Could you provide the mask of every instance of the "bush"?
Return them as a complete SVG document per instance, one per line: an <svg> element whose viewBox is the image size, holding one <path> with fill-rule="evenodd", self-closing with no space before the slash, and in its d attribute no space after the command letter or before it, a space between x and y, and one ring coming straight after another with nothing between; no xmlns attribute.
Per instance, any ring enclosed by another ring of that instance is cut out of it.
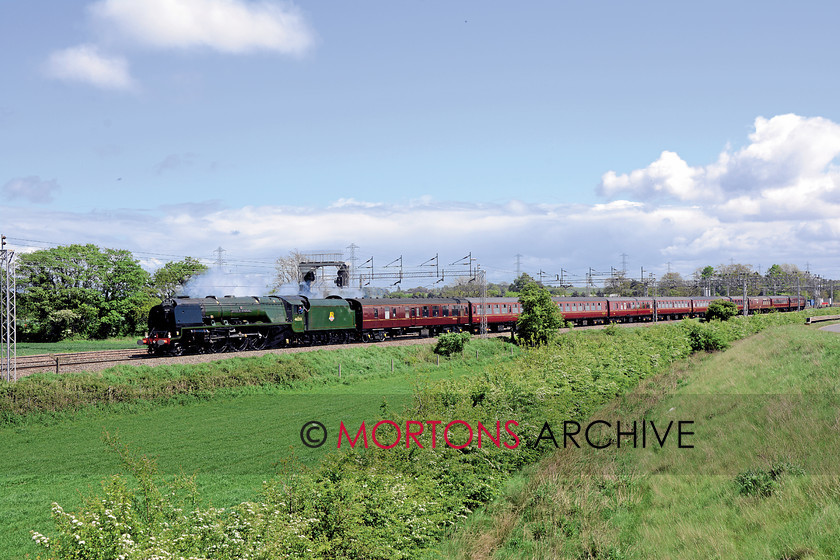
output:
<svg viewBox="0 0 840 560"><path fill-rule="evenodd" d="M778 484L768 471L761 469L750 469L736 475L735 482L739 490L739 494L747 496L756 496L769 497L778 488Z"/></svg>
<svg viewBox="0 0 840 560"><path fill-rule="evenodd" d="M797 465L786 462L776 462L768 469L752 468L737 475L735 481L741 495L751 496L755 495L765 497L771 496L773 492L779 488L779 480L783 475L788 474L795 476L800 476L804 475L804 470Z"/></svg>
<svg viewBox="0 0 840 560"><path fill-rule="evenodd" d="M460 333L446 333L439 335L437 343L434 349L435 353L440 355L449 356L455 353L461 353L470 338L470 333L466 332L462 332Z"/></svg>
<svg viewBox="0 0 840 560"><path fill-rule="evenodd" d="M719 328L718 325L706 323L702 324L691 320L685 320L680 324L687 332L689 343L692 351L696 352L703 351L710 352L727 349L730 345L730 340L723 328Z"/></svg>
<svg viewBox="0 0 840 560"><path fill-rule="evenodd" d="M710 303L706 312L706 321L717 320L726 321L738 314L737 306L734 302L727 300L715 300Z"/></svg>

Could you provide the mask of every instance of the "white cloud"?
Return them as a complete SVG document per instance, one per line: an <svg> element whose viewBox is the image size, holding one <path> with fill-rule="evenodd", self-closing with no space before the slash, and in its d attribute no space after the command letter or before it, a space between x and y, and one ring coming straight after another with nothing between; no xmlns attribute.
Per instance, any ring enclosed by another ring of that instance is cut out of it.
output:
<svg viewBox="0 0 840 560"><path fill-rule="evenodd" d="M231 263L238 259L264 259L270 272L271 260L292 250L341 250L353 243L360 247L356 254L364 260L373 255L379 267L403 254L405 267L414 267L439 253L441 265L448 265L471 252L495 281L513 278L514 255L523 253L525 262L538 262L541 269L553 276L562 268L582 279L590 266L602 272L621 265L621 253L628 253L632 276L638 276L642 265L646 272L663 273L668 261L685 276L702 265L734 261L768 266L774 262L799 264L803 269L807 260L818 273L840 277L838 265L840 220L833 218L803 222L795 218L780 217L769 221L745 215L738 221L721 221L709 209L696 205L658 206L619 200L605 205L535 205L517 201L500 204L475 204L425 200L406 204L336 205L323 208L294 206L254 206L227 208L214 204L168 206L146 211L139 210L89 213L53 212L0 208L8 231L15 231L15 237L95 244L138 251L193 256L212 260L212 251L221 245Z"/></svg>
<svg viewBox="0 0 840 560"><path fill-rule="evenodd" d="M228 251L227 258L273 259L296 248L303 250L341 250L354 242L360 248L356 255L366 259L373 254L380 266L402 255L406 266L415 266L440 253L441 264L453 262L472 252L495 280L512 279L516 254L551 275L564 269L582 279L590 266L602 272L621 265L621 253L627 253L634 277L644 271L662 274L668 261L684 275L704 265L735 261L767 267L774 263L810 264L820 275L840 278L840 178L833 160L840 151L838 126L828 120L786 116L758 120L749 145L735 152L724 151L715 163L700 167L688 167L676 154L663 156L653 165L624 176L614 175L616 183L636 194L636 199L617 199L598 204L531 204L515 200L499 204L440 201L426 196L400 204L342 199L326 206L264 206L226 207L217 202L170 205L155 209L83 214L1 207L4 228L23 238L95 243L110 247L208 258L219 244ZM735 177L753 177L736 185Z"/></svg>
<svg viewBox="0 0 840 560"><path fill-rule="evenodd" d="M38 204L43 204L52 202L53 198L53 193L61 189L56 180L43 180L39 177L35 176L28 176L30 177L17 178L10 180L2 187L2 194L10 200L17 200L21 199Z"/></svg>
<svg viewBox="0 0 840 560"><path fill-rule="evenodd" d="M716 162L703 166L690 166L675 153L664 151L659 159L645 168L621 175L609 170L603 177L598 192L611 198L621 193L629 193L632 197L647 201L662 200L675 200L705 204L714 213L718 212L725 218L738 220L738 216L748 215L763 220L795 215L801 218L812 217L819 218L838 211L837 203L840 196L840 173L835 163L840 151L840 125L823 118L809 118L788 114L767 119L759 117L755 122L755 130L749 137L750 144L733 153L724 149Z"/></svg>
<svg viewBox="0 0 840 560"><path fill-rule="evenodd" d="M246 2L239 0L100 0L89 8L102 29L109 33L143 46L163 49L204 47L226 53L242 53L258 51L272 51L288 54L302 54L313 44L313 35L299 11L292 6L266 2Z"/></svg>
<svg viewBox="0 0 840 560"><path fill-rule="evenodd" d="M110 89L127 90L133 88L134 82L130 75L127 62L123 57L103 55L97 46L86 44L53 52L46 63L45 70L50 77L62 80L84 82L99 87Z"/></svg>

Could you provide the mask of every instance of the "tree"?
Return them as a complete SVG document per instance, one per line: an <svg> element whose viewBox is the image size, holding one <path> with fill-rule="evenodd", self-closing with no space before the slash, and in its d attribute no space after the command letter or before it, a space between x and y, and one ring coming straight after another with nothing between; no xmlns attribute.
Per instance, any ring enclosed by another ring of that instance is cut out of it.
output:
<svg viewBox="0 0 840 560"><path fill-rule="evenodd" d="M681 297L690 295L690 289L682 277L678 272L671 272L663 274L659 282L659 295L664 296L679 296Z"/></svg>
<svg viewBox="0 0 840 560"><path fill-rule="evenodd" d="M481 294L481 288L479 283L472 278L468 277L458 277L453 284L445 286L439 292L439 297L457 298L470 297L479 297Z"/></svg>
<svg viewBox="0 0 840 560"><path fill-rule="evenodd" d="M533 281L523 287L519 299L522 306L522 311L517 322L517 332L521 340L526 344L534 346L547 343L555 337L558 331L565 323L558 307L552 300L549 291Z"/></svg>
<svg viewBox="0 0 840 560"><path fill-rule="evenodd" d="M618 271L606 280L604 289L607 294L611 295L626 296L631 290L632 281L626 277L624 271Z"/></svg>
<svg viewBox="0 0 840 560"><path fill-rule="evenodd" d="M149 274L141 268L129 251L105 249L89 244L64 246L20 255L17 284L19 288L18 307L24 326L20 333L22 338L39 341L57 340L74 335L90 337L124 336L138 332L145 318L138 311L148 299Z"/></svg>
<svg viewBox="0 0 840 560"><path fill-rule="evenodd" d="M509 287L509 291L519 293L523 291L527 285L532 283L536 283L535 279L526 273L521 273L514 281Z"/></svg>
<svg viewBox="0 0 840 560"><path fill-rule="evenodd" d="M272 286L272 293L277 292L283 285L294 285L295 291L303 280L299 266L304 257L301 252L295 249L286 256L277 258L275 262L275 277Z"/></svg>
<svg viewBox="0 0 840 560"><path fill-rule="evenodd" d="M173 297L192 277L199 275L207 271L208 267L196 259L188 256L184 260L175 262L168 262L154 273L151 284L153 295L162 300Z"/></svg>

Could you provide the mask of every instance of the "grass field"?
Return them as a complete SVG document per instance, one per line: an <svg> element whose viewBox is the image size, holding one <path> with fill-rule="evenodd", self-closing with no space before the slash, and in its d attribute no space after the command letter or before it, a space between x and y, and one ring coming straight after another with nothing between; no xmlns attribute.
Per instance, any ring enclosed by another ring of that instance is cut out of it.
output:
<svg viewBox="0 0 840 560"><path fill-rule="evenodd" d="M705 559L840 559L840 336L798 325L773 328L740 342L725 353L695 355L666 374L646 380L626 398L619 399L593 417L607 421L649 418L663 424L668 420L691 420L693 448L663 447L633 448L627 436L620 451L615 444L604 450L564 448L509 482L505 496L477 514L444 548L444 558L603 558L627 560L656 558Z"/></svg>
<svg viewBox="0 0 840 560"><path fill-rule="evenodd" d="M40 342L17 342L16 347L18 356L40 354L61 353L121 349L131 349L138 348L137 341L140 337L127 337L123 338L112 338L101 340L66 340L52 343Z"/></svg>
<svg viewBox="0 0 840 560"><path fill-rule="evenodd" d="M139 538L204 539L184 556L202 553L210 543L267 543L273 556L296 547L317 549L314 557L414 558L424 549L435 557L504 558L833 558L838 540L825 528L837 518L838 370L840 347L837 336L797 326L773 327L725 352L707 355L702 348L722 348L755 330L797 319L779 315L715 325L684 324L643 329L609 329L570 334L552 346L523 353L500 341L473 341L463 356L437 362L430 349L355 348L278 358L234 359L220 365L162 368L118 368L105 374L35 378L5 389L1 460L12 467L0 483L9 498L0 501L0 517L14 521L15 529L0 533L0 547L10 558L39 552L28 539L28 529L49 533L48 502L57 501L69 511L82 503L80 495L100 495L99 481L119 471L118 460L101 440L102 432L116 433L132 450L155 455L164 474L195 473L203 506L228 506L260 496L249 519L256 529L247 542L239 538L237 513L224 513L209 536L204 523L176 514L178 526L173 531L149 521L130 522ZM607 449L564 450L520 473L545 451L519 449L519 453L488 450L367 453L325 460L327 447L312 451L299 443L302 422L321 420L334 438L341 419L353 426L383 418L400 419L399 405L411 401L413 411L404 417L459 419L514 418L533 431L549 418L562 439L564 417L583 421L596 410L603 421L689 421L691 449L668 446L616 450L609 429L593 432L595 443L607 443ZM103 533L89 515L81 535L66 525L65 537L97 544ZM441 540L459 518L467 524L448 541ZM476 515L465 514L491 503Z"/></svg>
<svg viewBox="0 0 840 560"><path fill-rule="evenodd" d="M156 457L161 473L195 475L200 495L214 506L225 507L255 498L263 482L293 461L295 468L315 465L330 450L334 450L340 420L355 426L381 417L383 402L395 410L409 400L417 384L471 373L475 369L493 368L494 360L510 360L512 356L502 341L473 341L464 358L440 359L440 366L428 347L402 347L395 349L369 347L307 353L284 359L304 360L323 375L296 389L264 387L240 388L238 396L220 394L206 401L190 401L183 405L129 406L118 412L89 408L56 420L0 428L0 466L0 558L18 558L39 553L28 531L51 532L50 503L57 502L69 512L83 505L82 497L99 494L100 482L121 471L119 459L102 440L103 432L118 433L121 440L134 450ZM300 443L301 426L312 419L325 423L331 439L321 448L311 450ZM132 369L124 366L111 378L126 380ZM344 361L344 376L338 379L336 362ZM389 366L391 357L397 357L393 374ZM480 350L481 359L474 361L476 348Z"/></svg>

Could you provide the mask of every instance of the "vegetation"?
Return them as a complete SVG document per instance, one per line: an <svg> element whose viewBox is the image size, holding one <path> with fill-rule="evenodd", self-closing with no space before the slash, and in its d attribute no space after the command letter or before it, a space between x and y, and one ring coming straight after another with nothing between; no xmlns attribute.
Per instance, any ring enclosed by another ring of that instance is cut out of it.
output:
<svg viewBox="0 0 840 560"><path fill-rule="evenodd" d="M470 332L461 332L459 333L444 333L438 336L438 340L434 349L435 353L440 355L447 356L457 353L462 353L466 344L470 338Z"/></svg>
<svg viewBox="0 0 840 560"><path fill-rule="evenodd" d="M299 432L303 423L317 418L327 426L334 441L341 421L358 425L410 404L415 384L460 377L482 370L493 370L519 358L521 350L499 340L471 340L466 353L437 361L431 345L383 347L369 345L333 351L322 350L283 356L279 369L306 372L310 377L286 386L269 384L236 386L236 379L248 380L256 366L252 361L236 357L219 362L217 368L183 366L176 370L163 366L147 369L126 367L102 373L69 375L81 388L104 376L116 390L132 389L138 398L117 403L105 401L62 412L32 412L10 425L0 426L0 463L4 466L0 479L0 558L36 557L39 551L32 544L29 529L53 536L49 503L58 501L67 513L75 511L81 519L87 506L80 496L100 496L100 479L109 484L112 473L120 472L120 459L101 442L102 427L136 452L155 457L159 473L154 477L159 489L167 489L180 472L194 478L199 500L191 509L230 506L259 499L263 481L271 481L276 472L306 474L335 449L335 443L311 450L301 445ZM175 387L188 379L197 388L193 394L175 393L169 398L148 399L143 392L163 387L165 378ZM123 477L130 491L135 488L136 478L128 471ZM57 381L59 377L38 375L42 388L47 380ZM226 375L225 387L218 386L218 375ZM43 556L58 558L54 548ZM73 384L65 388L72 394Z"/></svg>
<svg viewBox="0 0 840 560"><path fill-rule="evenodd" d="M519 299L522 306L522 311L517 321L516 330L521 341L527 345L535 346L548 343L556 337L558 329L566 325L558 306L552 301L550 292L532 281L523 287Z"/></svg>
<svg viewBox="0 0 840 560"><path fill-rule="evenodd" d="M392 449L345 450L325 456L320 464L306 468L288 468L266 483L256 499L225 510L205 505L203 500L186 504L167 485L170 479L152 474L149 479L163 496L162 517L144 519L138 514L146 500L145 488L153 487L135 474L105 485L102 496L69 518L64 510L54 507L57 525L54 533L34 536L36 540L50 544L54 557L93 556L100 536L119 552L145 558L151 554L200 555L207 558L274 557L284 553L303 558L413 558L432 547L470 513L497 498L512 475L554 449L549 445L540 445L540 428L546 421L558 427L565 420L583 420L617 396L633 390L642 379L654 377L693 352L688 327L662 325L640 329L617 329L612 332L572 332L556 344L544 345L509 361L498 360L456 380L446 378L417 388L405 411L384 404L381 417L407 429L410 421L437 419L489 427L481 447L462 425L454 426L445 445L439 433L436 448L427 429L412 445L387 430L379 433L380 441L396 442ZM529 524L526 533L504 533L529 547L524 550L541 550L521 537L547 539L568 538L576 557L609 557L624 553L622 536L610 533L592 542L586 516L593 507L600 527L607 523L618 526L623 509L602 509L634 491L632 474L624 478L619 469L616 478L594 479L590 492L557 504L581 503L585 509L561 511L569 537L556 534L557 522L541 516L542 529ZM729 343L770 326L803 321L800 314L773 314L703 324L687 321ZM502 430L498 445L487 434L515 419L513 430L521 440L519 446ZM93 524L103 502L114 517L105 528ZM555 499L528 507L539 516ZM503 340L485 341L490 347L505 349ZM799 477L777 476L782 485ZM641 526L638 518L622 531ZM735 472L730 477L732 492L736 489ZM80 552L81 540L93 548ZM465 553L473 548L462 542L459 546ZM827 356L816 358L827 364L834 363ZM358 423L349 430L357 437ZM114 526L124 530L117 539ZM728 449L740 449L734 442Z"/></svg>
<svg viewBox="0 0 840 560"><path fill-rule="evenodd" d="M140 333L145 327L149 309L160 302L160 297L171 293L193 275L201 272L207 268L190 257L179 263L168 263L152 277L139 264L127 250L102 249L89 244L63 246L20 255L17 268L18 304L18 339L22 341L45 342L61 340L70 337L98 338L117 337Z"/></svg>
<svg viewBox="0 0 840 560"><path fill-rule="evenodd" d="M642 383L625 398L617 399L591 418L603 419L694 420L693 449L621 446L602 450L564 448L509 484L505 492L444 547L447 558L619 558L629 560L659 558L827 559L840 557L840 535L834 530L840 517L840 473L837 469L836 450L840 443L836 429L837 394L836 364L840 356L840 338L799 325L776 327L738 344L729 352L699 356ZM729 323L750 323L740 318ZM775 321L770 315L760 320Z"/></svg>
<svg viewBox="0 0 840 560"><path fill-rule="evenodd" d="M709 303L705 316L708 321L717 320L726 321L738 314L738 311L736 303L728 300L716 300Z"/></svg>

